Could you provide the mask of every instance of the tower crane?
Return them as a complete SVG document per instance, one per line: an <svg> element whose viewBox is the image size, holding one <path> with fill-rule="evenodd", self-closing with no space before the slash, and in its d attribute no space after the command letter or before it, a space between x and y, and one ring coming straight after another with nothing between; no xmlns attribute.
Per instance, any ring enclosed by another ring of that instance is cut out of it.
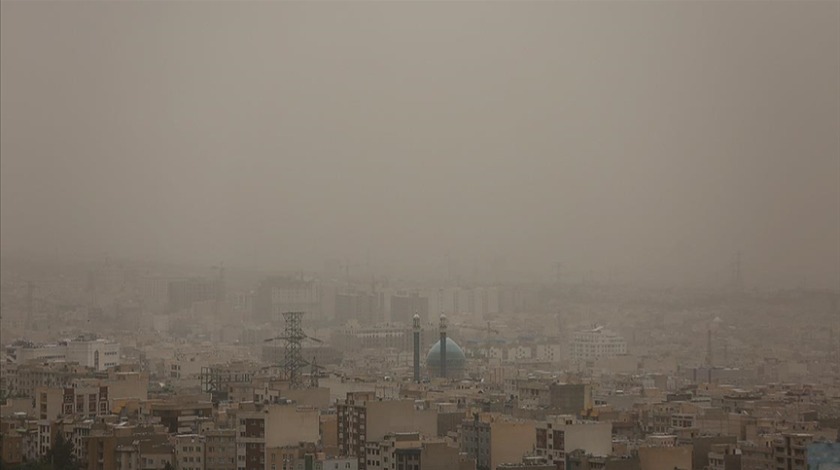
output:
<svg viewBox="0 0 840 470"><path fill-rule="evenodd" d="M477 326L462 324L452 325L458 328L475 330L479 331L483 331L489 334L491 333L495 335L499 335L500 331L492 327L489 320L485 326Z"/></svg>

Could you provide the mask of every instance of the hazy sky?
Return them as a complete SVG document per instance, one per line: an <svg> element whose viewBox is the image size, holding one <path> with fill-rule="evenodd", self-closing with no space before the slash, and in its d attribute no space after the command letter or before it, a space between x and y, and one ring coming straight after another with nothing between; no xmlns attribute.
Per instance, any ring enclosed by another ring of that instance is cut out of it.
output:
<svg viewBox="0 0 840 470"><path fill-rule="evenodd" d="M2 253L110 254L207 263L318 268L329 258L370 259L375 266L425 274L440 269L447 251L468 266L503 256L511 269L550 273L558 260L570 271L614 272L626 278L714 282L728 276L735 251L741 250L747 285L840 285L840 2L492 2L340 2L284 3L256 2L3 2L2 7L2 160L0 193Z"/></svg>

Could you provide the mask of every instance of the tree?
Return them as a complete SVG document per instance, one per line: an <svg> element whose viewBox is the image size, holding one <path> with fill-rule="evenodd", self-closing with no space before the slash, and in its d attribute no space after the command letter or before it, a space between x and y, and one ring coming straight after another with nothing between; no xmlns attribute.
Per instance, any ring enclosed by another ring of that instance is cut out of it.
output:
<svg viewBox="0 0 840 470"><path fill-rule="evenodd" d="M59 430L51 447L43 459L43 463L47 464L51 470L79 470L80 466L76 458L72 441L66 440L62 432Z"/></svg>

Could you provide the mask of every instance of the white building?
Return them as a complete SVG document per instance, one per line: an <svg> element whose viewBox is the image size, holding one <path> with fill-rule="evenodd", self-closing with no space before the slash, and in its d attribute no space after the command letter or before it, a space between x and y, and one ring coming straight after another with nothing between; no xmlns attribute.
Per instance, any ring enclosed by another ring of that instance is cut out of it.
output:
<svg viewBox="0 0 840 470"><path fill-rule="evenodd" d="M531 347L522 345L518 345L508 349L508 361L516 362L532 358L532 351Z"/></svg>
<svg viewBox="0 0 840 470"><path fill-rule="evenodd" d="M90 367L97 371L102 371L120 364L120 344L116 342L103 339L82 340L78 339L67 343L67 353L66 357L68 362L76 362L83 366Z"/></svg>
<svg viewBox="0 0 840 470"><path fill-rule="evenodd" d="M538 344L536 347L536 358L538 361L549 362L559 362L563 355L562 345L558 344Z"/></svg>
<svg viewBox="0 0 840 470"><path fill-rule="evenodd" d="M66 360L66 346L63 344L49 344L40 346L28 345L13 348L12 357L14 357L16 363L24 363L36 361L43 362L62 362Z"/></svg>
<svg viewBox="0 0 840 470"><path fill-rule="evenodd" d="M576 332L572 334L570 344L570 355L573 360L586 360L595 359L601 357L609 357L627 354L627 345L625 340L619 335L601 326L596 327L582 331Z"/></svg>
<svg viewBox="0 0 840 470"><path fill-rule="evenodd" d="M537 423L536 430L537 435L536 440L535 452L537 456L545 457L552 463L564 462L568 453L578 449L583 450L586 454L601 457L610 455L612 451L612 423L579 420L572 416L561 415L557 416L548 416L545 421Z"/></svg>
<svg viewBox="0 0 840 470"><path fill-rule="evenodd" d="M47 362L75 362L85 367L89 367L98 371L102 371L120 364L120 343L103 339L92 339L80 337L73 340L65 340L58 343L38 346L28 345L16 348L12 354L16 363L25 363L34 361Z"/></svg>

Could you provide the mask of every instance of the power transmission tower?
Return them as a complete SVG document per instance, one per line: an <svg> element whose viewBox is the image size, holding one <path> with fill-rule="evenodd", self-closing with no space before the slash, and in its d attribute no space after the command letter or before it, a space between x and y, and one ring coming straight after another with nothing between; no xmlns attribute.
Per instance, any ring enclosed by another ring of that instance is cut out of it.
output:
<svg viewBox="0 0 840 470"><path fill-rule="evenodd" d="M302 384L301 377L301 369L307 363L303 359L301 353L301 343L303 339L307 337L303 332L302 327L302 318L305 312L285 312L283 315L285 319L285 324L284 337L285 341L284 360L284 368L287 379L291 388L301 388Z"/></svg>
<svg viewBox="0 0 840 470"><path fill-rule="evenodd" d="M283 315L285 319L284 335L266 339L265 342L271 342L277 340L285 340L283 369L286 379L288 380L290 388L303 388L302 371L305 366L311 366L313 370L323 368L320 366L302 359L301 344L305 338L318 343L322 343L322 340L310 336L303 332L302 327L302 318L305 312L285 312Z"/></svg>

